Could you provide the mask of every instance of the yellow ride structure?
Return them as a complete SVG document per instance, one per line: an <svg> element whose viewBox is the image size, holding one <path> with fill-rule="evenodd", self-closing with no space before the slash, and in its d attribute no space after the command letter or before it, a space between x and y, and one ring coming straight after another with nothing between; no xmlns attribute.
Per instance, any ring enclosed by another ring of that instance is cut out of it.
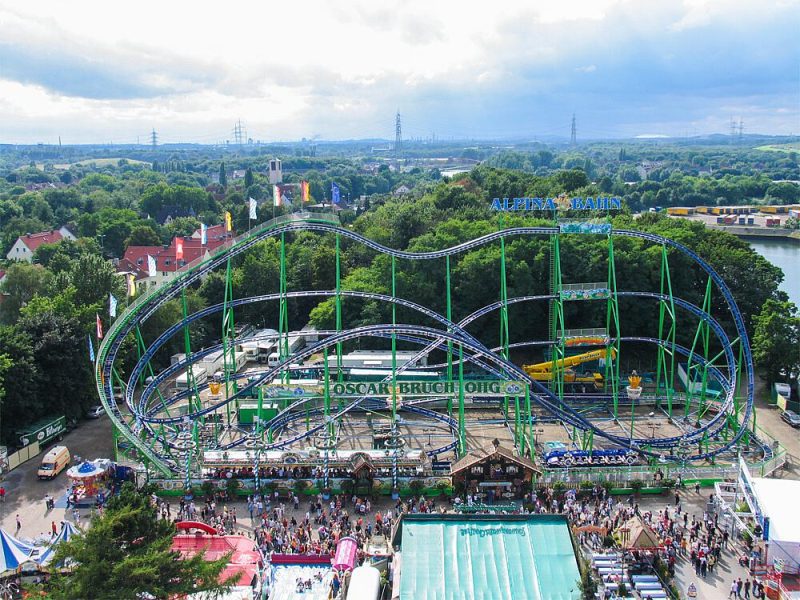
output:
<svg viewBox="0 0 800 600"><path fill-rule="evenodd" d="M611 360L616 360L616 351L613 347L608 350L600 349L564 358L557 361L550 361L528 365L523 365L523 370L534 380L547 382L553 380L558 370L563 370L563 382L568 383L579 383L592 384L598 389L602 388L604 383L604 376L600 373L577 373L573 367L599 359L604 359L610 356Z"/></svg>

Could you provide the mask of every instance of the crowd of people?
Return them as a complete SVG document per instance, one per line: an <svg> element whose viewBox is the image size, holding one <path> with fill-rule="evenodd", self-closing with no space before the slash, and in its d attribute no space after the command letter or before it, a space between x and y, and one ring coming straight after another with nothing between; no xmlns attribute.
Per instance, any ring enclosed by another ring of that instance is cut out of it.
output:
<svg viewBox="0 0 800 600"><path fill-rule="evenodd" d="M335 495L325 500L320 494L301 501L293 492L288 498L274 494L247 496L246 514L237 514L236 507L210 499L181 501L173 520L201 521L213 527L220 533L237 533L251 536L267 558L273 554L300 554L333 555L338 541L348 535L355 539L362 554L370 542L377 542L376 537L387 537L379 543L386 548L393 523L402 513L431 513L452 511L449 502L421 496L398 500L391 509L375 510L370 499L356 496ZM657 510L642 510L632 495L623 500L608 495L603 487L599 487L580 495L573 490L557 493L551 489L535 489L524 498L520 512L565 514L571 525L588 531L579 534L579 542L589 551L599 551L608 543L603 531L609 534L635 516L655 532L663 544L660 554L673 576L678 560L689 560L698 578L705 578L715 571L721 556L730 546L729 533L718 523L716 513L690 514L684 510L681 495L675 494L674 501ZM763 585L754 579L735 580L731 588L738 598L763 598ZM168 502L159 504L162 518L173 519L173 511ZM477 498L468 496L453 499L454 504L477 504ZM241 528L242 519L249 525ZM492 510L482 505L480 510Z"/></svg>

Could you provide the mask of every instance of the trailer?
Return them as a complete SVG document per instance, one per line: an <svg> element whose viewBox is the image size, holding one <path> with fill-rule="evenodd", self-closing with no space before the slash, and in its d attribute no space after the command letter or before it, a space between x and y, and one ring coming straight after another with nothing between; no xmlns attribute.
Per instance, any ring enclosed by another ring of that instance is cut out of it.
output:
<svg viewBox="0 0 800 600"><path fill-rule="evenodd" d="M62 416L45 418L38 421L17 432L21 446L26 446L36 441L42 446L51 440L56 439L61 440L66 430L66 419L64 415L60 415Z"/></svg>

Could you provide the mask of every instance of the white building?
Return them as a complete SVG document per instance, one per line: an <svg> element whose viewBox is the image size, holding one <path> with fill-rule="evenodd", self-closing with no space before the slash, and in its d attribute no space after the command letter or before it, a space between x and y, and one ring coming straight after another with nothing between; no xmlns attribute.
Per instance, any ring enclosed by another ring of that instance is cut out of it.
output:
<svg viewBox="0 0 800 600"><path fill-rule="evenodd" d="M35 233L29 233L17 239L6 256L8 260L33 262L33 255L37 248L43 244L53 244L65 240L76 240L76 238L64 225L58 229L54 230Z"/></svg>

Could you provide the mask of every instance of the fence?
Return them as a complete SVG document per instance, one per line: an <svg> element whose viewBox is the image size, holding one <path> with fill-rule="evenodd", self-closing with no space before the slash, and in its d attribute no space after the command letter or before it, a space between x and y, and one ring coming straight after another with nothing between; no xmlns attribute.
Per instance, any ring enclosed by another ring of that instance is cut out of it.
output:
<svg viewBox="0 0 800 600"><path fill-rule="evenodd" d="M36 441L24 447L12 454L8 455L7 460L7 470L12 470L21 464L34 457L40 453L39 441Z"/></svg>

